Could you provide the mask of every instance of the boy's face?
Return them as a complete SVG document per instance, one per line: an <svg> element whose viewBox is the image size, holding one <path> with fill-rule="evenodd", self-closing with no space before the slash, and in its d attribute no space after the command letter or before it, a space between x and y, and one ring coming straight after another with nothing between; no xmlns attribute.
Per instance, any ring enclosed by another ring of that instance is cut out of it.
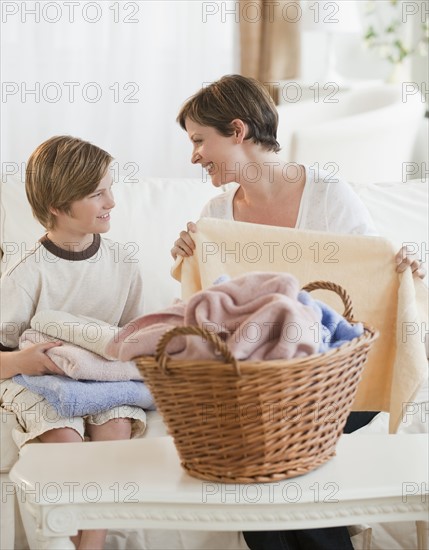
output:
<svg viewBox="0 0 429 550"><path fill-rule="evenodd" d="M115 204L112 191L112 175L109 169L100 181L95 191L82 199L72 202L70 209L70 213L60 212L56 213L56 222L55 231L68 232L77 236L82 235L107 232L110 228L110 211L114 208Z"/></svg>

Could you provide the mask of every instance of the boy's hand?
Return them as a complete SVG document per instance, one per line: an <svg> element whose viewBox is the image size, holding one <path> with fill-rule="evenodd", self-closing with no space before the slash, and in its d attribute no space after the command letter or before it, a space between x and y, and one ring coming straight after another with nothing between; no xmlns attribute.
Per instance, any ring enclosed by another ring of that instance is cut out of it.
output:
<svg viewBox="0 0 429 550"><path fill-rule="evenodd" d="M415 254L408 250L406 246L403 246L398 252L395 257L397 265L396 272L403 272L407 267L411 267L413 275L422 279L426 276L426 271L422 265L421 260L417 258Z"/></svg>
<svg viewBox="0 0 429 550"><path fill-rule="evenodd" d="M192 238L191 233L195 233L197 230L196 224L192 222L187 222L187 231L182 231L178 239L174 242L174 246L171 250L171 254L175 260L178 255L185 257L192 256L195 248L195 244Z"/></svg>
<svg viewBox="0 0 429 550"><path fill-rule="evenodd" d="M35 375L54 374L64 375L64 372L50 359L46 353L51 348L62 345L61 341L35 344L29 347L16 352L10 352L12 353L16 353L16 359L15 357L17 374Z"/></svg>

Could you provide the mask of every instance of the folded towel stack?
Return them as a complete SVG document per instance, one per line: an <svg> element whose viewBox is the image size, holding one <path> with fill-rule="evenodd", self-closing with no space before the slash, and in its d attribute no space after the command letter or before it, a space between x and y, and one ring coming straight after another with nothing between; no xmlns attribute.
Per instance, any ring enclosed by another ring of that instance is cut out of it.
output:
<svg viewBox="0 0 429 550"><path fill-rule="evenodd" d="M97 354L89 351L77 345L65 341L63 345L50 348L46 353L55 364L63 371L65 375L76 380L113 381L118 381L141 380L141 375L134 362L130 361L125 362L114 360L108 360ZM19 348L24 349L38 343L55 341L55 338L29 328L21 335L19 343Z"/></svg>
<svg viewBox="0 0 429 550"><path fill-rule="evenodd" d="M106 356L104 352L107 342L116 337L120 329L116 326L110 325L100 320L89 317L56 310L43 310L36 313L31 320L31 328L36 331L52 336L53 338L72 343L108 359L116 359L113 357Z"/></svg>
<svg viewBox="0 0 429 550"><path fill-rule="evenodd" d="M44 397L54 408L59 416L71 417L93 414L122 405L131 405L147 409L155 409L153 399L134 362L126 362L111 360L97 353L103 351L106 342L118 331L118 327L112 327L100 321L56 311L42 311L32 318L31 326L45 329L50 335L32 328L24 332L21 336L19 344L21 350L39 343L62 339L63 345L51 348L46 353L55 364L64 372L64 376L51 375L35 376L19 375L12 378L15 382Z"/></svg>

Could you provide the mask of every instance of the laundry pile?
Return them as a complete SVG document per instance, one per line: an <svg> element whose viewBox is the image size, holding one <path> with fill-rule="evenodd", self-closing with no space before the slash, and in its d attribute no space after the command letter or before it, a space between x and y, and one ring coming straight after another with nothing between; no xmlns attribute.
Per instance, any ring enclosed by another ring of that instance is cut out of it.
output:
<svg viewBox="0 0 429 550"><path fill-rule="evenodd" d="M232 279L224 275L211 287L196 293L186 304L180 300L164 310L137 318L119 329L97 320L54 311L39 312L32 319L31 328L23 333L20 340L20 349L39 343L61 338L63 345L49 349L46 353L63 372L64 376L47 375L41 376L16 375L15 381L46 398L61 416L82 416L121 405L134 405L149 409L154 407L154 402L132 359L144 355L154 355L160 337L172 328L179 326L195 326L218 335L226 344L236 359L259 361L296 358L324 352L362 335L363 327L361 323L351 324L327 305L312 298L306 291L300 291L298 280L289 273L260 273L254 272ZM219 359L204 337L178 336L169 343L167 351L177 359Z"/></svg>
<svg viewBox="0 0 429 550"><path fill-rule="evenodd" d="M259 360L290 359L327 351L363 334L362 323L351 324L334 310L322 302L315 300L305 291L300 291L297 279L288 273L265 273L252 272L233 279L223 276L218 284L194 294L187 303L179 302L162 311L137 318L123 327L115 337L111 338L105 349L106 354L124 361L143 355L154 355L159 338L168 330L177 326L196 326L218 335L225 341L233 355L239 360ZM216 358L205 339L192 336L178 336L169 343L168 353L178 359L199 359Z"/></svg>

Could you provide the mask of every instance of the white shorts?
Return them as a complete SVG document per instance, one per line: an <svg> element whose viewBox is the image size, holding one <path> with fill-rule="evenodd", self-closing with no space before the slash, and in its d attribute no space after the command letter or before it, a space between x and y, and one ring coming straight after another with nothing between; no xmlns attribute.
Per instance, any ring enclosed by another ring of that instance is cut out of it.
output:
<svg viewBox="0 0 429 550"><path fill-rule="evenodd" d="M146 415L144 410L136 406L126 405L120 406L95 414L82 417L60 417L46 399L9 379L0 380L0 404L6 410L12 412L16 415L19 425L13 432L13 439L19 448L30 441L38 442L38 437L49 430L66 427L74 429L84 441L86 433L86 424L101 425L114 418L128 418L132 419L131 432L131 438L141 437L146 427Z"/></svg>

